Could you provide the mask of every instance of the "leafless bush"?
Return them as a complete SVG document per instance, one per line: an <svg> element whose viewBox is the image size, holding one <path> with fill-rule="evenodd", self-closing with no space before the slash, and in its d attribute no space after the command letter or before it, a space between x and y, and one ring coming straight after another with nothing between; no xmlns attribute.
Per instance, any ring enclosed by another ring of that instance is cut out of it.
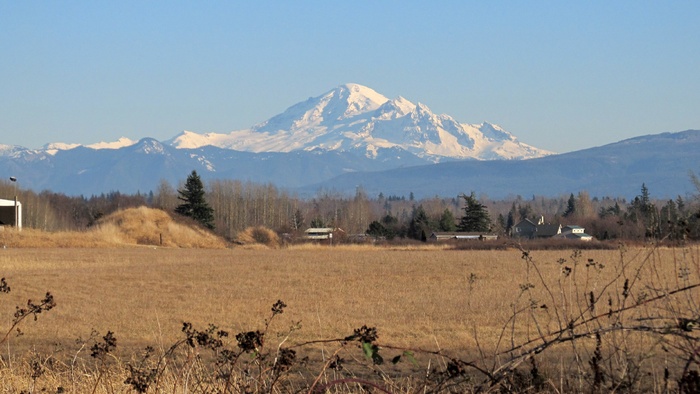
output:
<svg viewBox="0 0 700 394"><path fill-rule="evenodd" d="M280 243L279 236L272 230L262 226L255 227L250 227L239 233L237 239L240 244L259 244L274 248L279 247Z"/></svg>

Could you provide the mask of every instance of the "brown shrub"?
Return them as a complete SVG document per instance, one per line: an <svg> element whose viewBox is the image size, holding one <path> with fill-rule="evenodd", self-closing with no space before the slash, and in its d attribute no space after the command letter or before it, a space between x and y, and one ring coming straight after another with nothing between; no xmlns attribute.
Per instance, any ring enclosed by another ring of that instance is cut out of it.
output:
<svg viewBox="0 0 700 394"><path fill-rule="evenodd" d="M239 233L237 238L238 242L244 245L259 244L267 246L271 248L277 248L280 244L280 240L278 235L274 231L263 226L258 226L256 227L249 227Z"/></svg>

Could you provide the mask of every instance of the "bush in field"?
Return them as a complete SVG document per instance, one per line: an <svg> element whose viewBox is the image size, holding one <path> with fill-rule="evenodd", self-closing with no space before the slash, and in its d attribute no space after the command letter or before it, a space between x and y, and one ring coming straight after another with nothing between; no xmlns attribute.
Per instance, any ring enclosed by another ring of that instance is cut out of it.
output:
<svg viewBox="0 0 700 394"><path fill-rule="evenodd" d="M248 245L251 244L261 244L273 248L279 247L280 243L279 236L274 231L263 226L258 226L256 227L250 227L238 234L238 242Z"/></svg>

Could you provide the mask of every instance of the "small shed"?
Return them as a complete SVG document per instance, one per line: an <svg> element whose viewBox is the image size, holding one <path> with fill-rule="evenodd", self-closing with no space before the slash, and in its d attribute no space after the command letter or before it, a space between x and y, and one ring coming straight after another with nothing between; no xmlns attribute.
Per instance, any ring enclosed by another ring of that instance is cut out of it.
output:
<svg viewBox="0 0 700 394"><path fill-rule="evenodd" d="M319 240L324 240L332 238L333 228L309 228L304 231L306 239Z"/></svg>
<svg viewBox="0 0 700 394"><path fill-rule="evenodd" d="M9 226L16 227L21 230L22 224L22 205L20 201L0 199L0 226Z"/></svg>
<svg viewBox="0 0 700 394"><path fill-rule="evenodd" d="M339 228L309 228L304 231L306 239L313 240L330 240L332 241L334 237L338 237L342 238L345 234L343 230Z"/></svg>

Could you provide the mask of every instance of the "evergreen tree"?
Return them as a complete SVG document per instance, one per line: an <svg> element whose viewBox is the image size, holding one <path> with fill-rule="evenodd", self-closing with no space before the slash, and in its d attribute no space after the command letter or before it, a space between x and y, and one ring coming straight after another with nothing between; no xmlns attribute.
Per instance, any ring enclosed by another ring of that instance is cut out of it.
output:
<svg viewBox="0 0 700 394"><path fill-rule="evenodd" d="M407 235L411 238L420 240L424 238L426 232L430 232L430 226L429 219L422 205L421 205L416 208L414 208L412 218L410 222Z"/></svg>
<svg viewBox="0 0 700 394"><path fill-rule="evenodd" d="M378 221L374 221L370 223L368 228L365 233L370 236L377 237L386 237L387 235L387 230L383 224Z"/></svg>
<svg viewBox="0 0 700 394"><path fill-rule="evenodd" d="M576 201L574 196L572 192L567 203L567 207L565 211L562 216L565 217L573 216L576 211Z"/></svg>
<svg viewBox="0 0 700 394"><path fill-rule="evenodd" d="M506 234L510 234L510 232L513 227L516 223L515 222L514 215L513 211L509 211L507 218L506 223L504 227Z"/></svg>
<svg viewBox="0 0 700 394"><path fill-rule="evenodd" d="M466 205L464 208L464 216L462 217L458 226L458 230L464 232L485 232L490 230L491 226L491 221L486 207L477 200L473 191L469 196L463 195Z"/></svg>
<svg viewBox="0 0 700 394"><path fill-rule="evenodd" d="M506 233L506 220L505 216L501 213L499 213L499 214L496 221L496 229L494 229L496 233L502 234Z"/></svg>
<svg viewBox="0 0 700 394"><path fill-rule="evenodd" d="M509 234L512 228L516 223L515 222L515 218L518 213L515 203L514 201L511 208L511 209L508 213L505 229L506 233Z"/></svg>
<svg viewBox="0 0 700 394"><path fill-rule="evenodd" d="M619 217L623 216L622 215L621 207L620 207L617 201L616 201L614 206L605 207L601 207L598 214L601 219L604 218L611 216Z"/></svg>
<svg viewBox="0 0 700 394"><path fill-rule="evenodd" d="M395 217L390 214L386 214L381 220L381 224L385 227L385 235L387 239L391 240L397 235L401 236L402 230L401 230L398 218ZM403 232L405 236L405 229Z"/></svg>
<svg viewBox="0 0 700 394"><path fill-rule="evenodd" d="M676 201L676 205L680 214L683 215L685 214L685 203L683 199L680 195L678 195Z"/></svg>
<svg viewBox="0 0 700 394"><path fill-rule="evenodd" d="M440 218L438 225L440 231L448 232L452 232L456 230L456 225L454 216L450 210L450 209L446 208Z"/></svg>
<svg viewBox="0 0 700 394"><path fill-rule="evenodd" d="M178 199L184 202L175 208L175 212L181 215L189 217L193 219L209 229L214 229L213 218L213 210L208 204L205 199L205 193L202 181L194 169L187 179L183 190L178 190Z"/></svg>
<svg viewBox="0 0 700 394"><path fill-rule="evenodd" d="M643 182L641 189L641 194L635 197L628 208L627 219L635 223L636 223L644 229L644 235L648 238L654 238L659 236L659 217L655 206L651 200L649 190Z"/></svg>
<svg viewBox="0 0 700 394"><path fill-rule="evenodd" d="M527 219L531 219L534 215L533 210L529 203L524 205L518 205L518 209L519 219L521 221Z"/></svg>
<svg viewBox="0 0 700 394"><path fill-rule="evenodd" d="M310 227L315 228L324 228L325 226L325 224L322 218L321 217L317 217L313 219L310 224Z"/></svg>

